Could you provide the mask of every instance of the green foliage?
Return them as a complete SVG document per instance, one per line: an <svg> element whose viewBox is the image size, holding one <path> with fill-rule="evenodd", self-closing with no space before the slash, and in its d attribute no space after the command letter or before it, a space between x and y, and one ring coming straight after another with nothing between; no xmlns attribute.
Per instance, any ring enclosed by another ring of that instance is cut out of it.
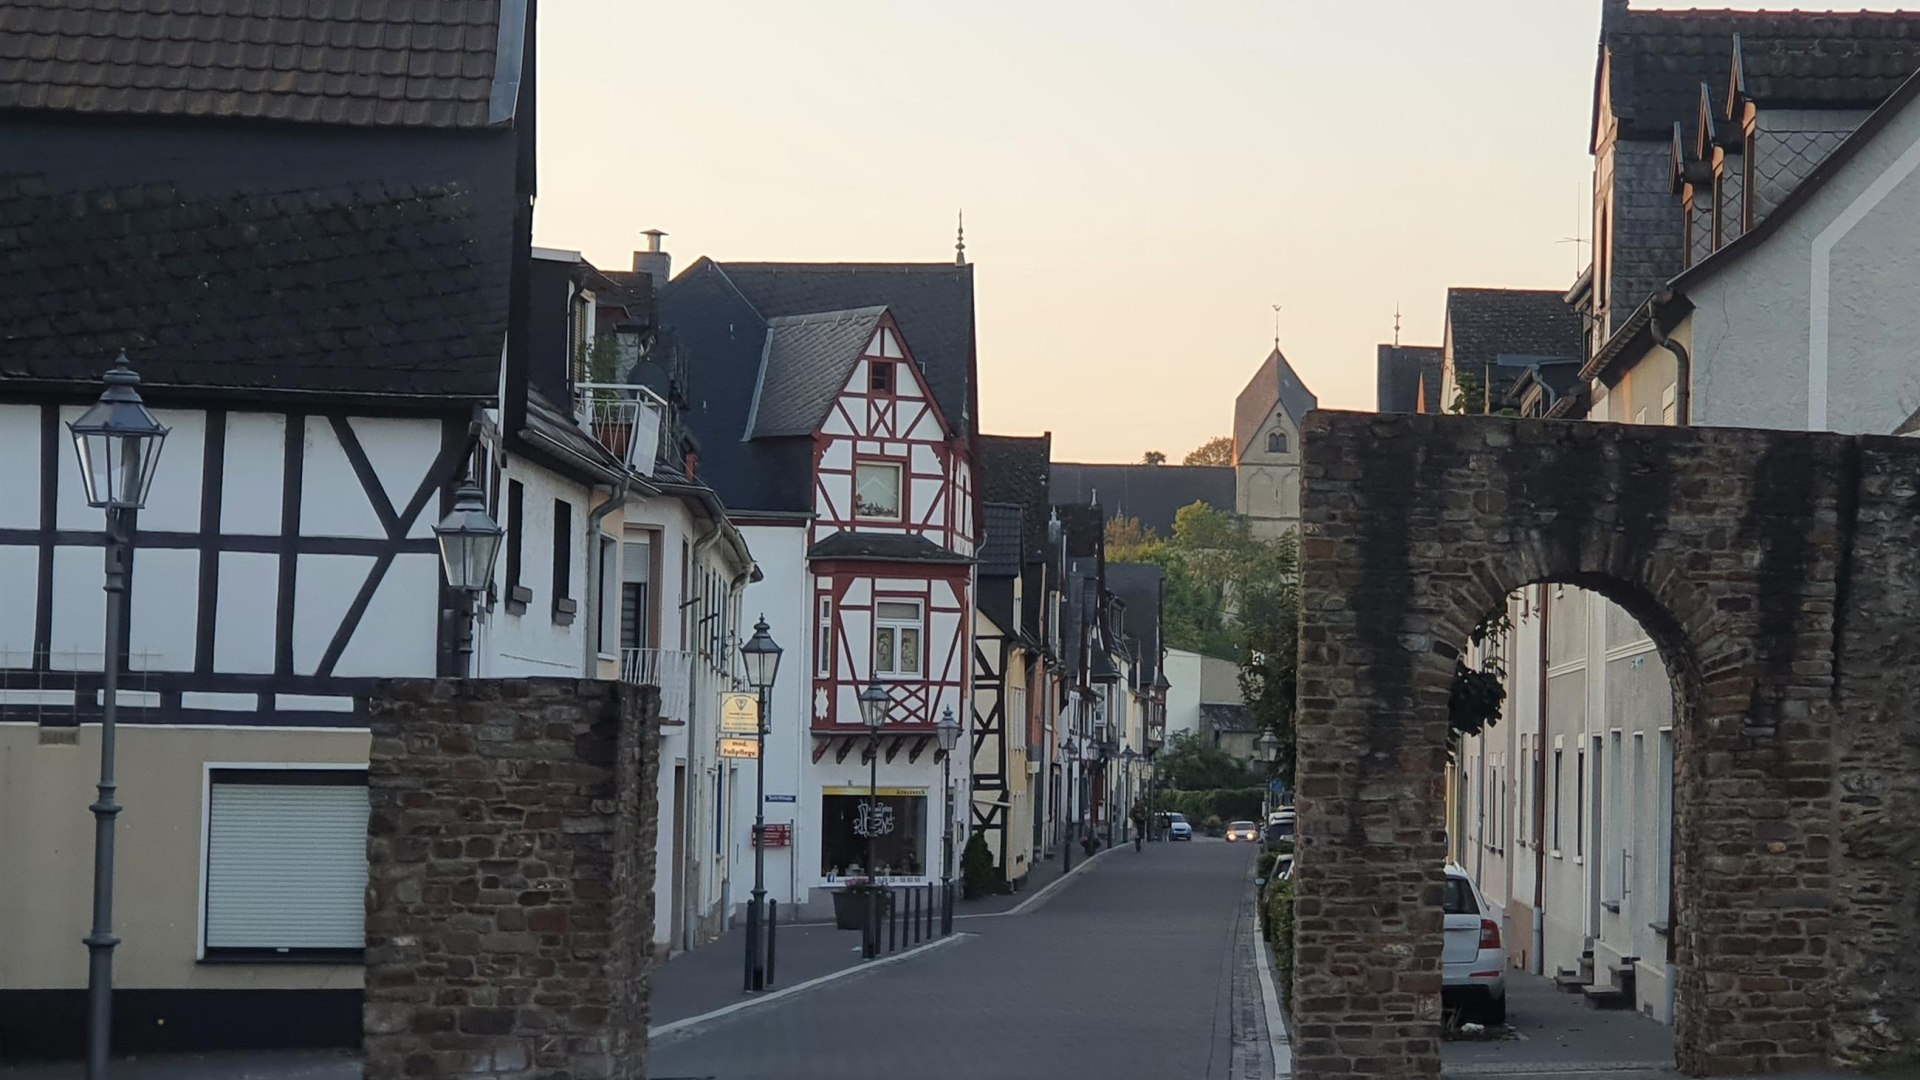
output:
<svg viewBox="0 0 1920 1080"><path fill-rule="evenodd" d="M1189 466L1233 466L1234 444L1231 436L1223 435L1212 438L1186 455L1182 463Z"/></svg>
<svg viewBox="0 0 1920 1080"><path fill-rule="evenodd" d="M1294 921L1294 893L1292 880L1269 880L1261 895L1260 909L1265 940L1272 946L1275 965L1275 981L1283 1003L1290 998L1294 965L1293 925Z"/></svg>
<svg viewBox="0 0 1920 1080"><path fill-rule="evenodd" d="M1269 877L1275 864L1279 857L1278 853L1270 851L1263 851L1257 856L1256 865L1256 878L1262 880Z"/></svg>
<svg viewBox="0 0 1920 1080"><path fill-rule="evenodd" d="M1449 718L1453 741L1464 735L1476 735L1500 720L1506 695L1503 656L1504 646L1511 625L1504 609L1480 622L1469 636L1470 645L1480 646L1484 658L1481 667L1476 669L1461 659L1457 660L1449 701Z"/></svg>
<svg viewBox="0 0 1920 1080"><path fill-rule="evenodd" d="M1184 815L1190 823L1201 824L1210 818L1227 821L1244 820L1259 821L1264 792L1260 787L1199 790L1163 789L1156 792L1153 808L1157 811L1175 811Z"/></svg>
<svg viewBox="0 0 1920 1080"><path fill-rule="evenodd" d="M984 895L994 890L998 883L991 853L987 845L984 833L975 830L969 838L963 848L961 859L962 882L965 895L971 897Z"/></svg>
<svg viewBox="0 0 1920 1080"><path fill-rule="evenodd" d="M1166 463L1166 453L1155 450L1149 450L1143 453L1142 464L1158 466Z"/></svg>
<svg viewBox="0 0 1920 1080"><path fill-rule="evenodd" d="M1174 733L1157 755L1155 762L1160 784L1169 789L1188 791L1253 787L1261 783L1261 778L1249 770L1242 761L1227 752L1196 737L1192 732L1183 731Z"/></svg>

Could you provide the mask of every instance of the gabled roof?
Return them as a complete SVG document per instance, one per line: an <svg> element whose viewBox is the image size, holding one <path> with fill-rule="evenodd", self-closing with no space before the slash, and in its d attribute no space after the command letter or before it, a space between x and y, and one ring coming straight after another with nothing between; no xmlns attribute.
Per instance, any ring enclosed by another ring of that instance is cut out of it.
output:
<svg viewBox="0 0 1920 1080"><path fill-rule="evenodd" d="M1732 86L1735 35L1739 36L1747 91L1760 100L1783 105L1868 106L1882 99L1920 64L1920 14L1904 12L1740 11L1718 10L1630 10L1624 2L1609 3L1599 40L1606 59L1607 86L1596 86L1594 139L1598 137L1598 93L1604 88L1624 138L1667 139L1673 123L1691 118L1702 82L1713 88L1715 101L1726 104L1724 89Z"/></svg>
<svg viewBox="0 0 1920 1080"><path fill-rule="evenodd" d="M1317 397L1308 389L1279 349L1275 347L1262 362L1249 382L1236 398L1234 418L1235 459L1244 455L1268 417L1277 409L1282 409L1297 423L1317 407Z"/></svg>
<svg viewBox="0 0 1920 1080"><path fill-rule="evenodd" d="M979 550L980 572L982 576L1012 577L1019 574L1023 566L1022 537L1024 530L1024 512L1022 507L1004 503L984 502L982 508L985 530Z"/></svg>
<svg viewBox="0 0 1920 1080"><path fill-rule="evenodd" d="M764 356L746 437L811 436L822 424L853 373L864 350L886 312L884 306L769 319Z"/></svg>
<svg viewBox="0 0 1920 1080"><path fill-rule="evenodd" d="M1584 334L1579 313L1567 304L1562 289L1455 288L1448 289L1446 316L1451 339L1452 361L1456 370L1493 369L1488 390L1495 401L1525 367L1554 360L1580 360L1584 353Z"/></svg>
<svg viewBox="0 0 1920 1080"><path fill-rule="evenodd" d="M1056 503L1097 502L1107 519L1130 516L1163 537L1171 535L1177 511L1197 501L1231 514L1235 506L1234 469L1224 466L1137 465L1056 463L1051 465L1051 496Z"/></svg>
<svg viewBox="0 0 1920 1080"><path fill-rule="evenodd" d="M975 424L973 266L952 264L772 263L715 262L702 258L685 272L690 275L704 263L716 267L764 319L881 306L890 309L943 414L958 434L971 436Z"/></svg>
<svg viewBox="0 0 1920 1080"><path fill-rule="evenodd" d="M985 502L1018 509L1021 535L1017 542L1022 563L1045 560L1047 526L1050 504L1050 433L1035 437L980 435L977 442L977 459L980 472L979 487ZM987 521L987 543L995 543L995 521L990 514Z"/></svg>
<svg viewBox="0 0 1920 1080"><path fill-rule="evenodd" d="M132 117L208 117L387 127L480 128L510 120L519 95L527 0L7 0L0 0L0 111L12 109Z"/></svg>
<svg viewBox="0 0 1920 1080"><path fill-rule="evenodd" d="M160 184L80 192L56 191L41 176L0 177L0 379L93 380L122 348L150 385L487 399L495 392L507 320L507 266L511 240L460 186L399 183L273 193L209 195Z"/></svg>
<svg viewBox="0 0 1920 1080"><path fill-rule="evenodd" d="M1424 412L1438 414L1440 376L1445 352L1441 346L1412 346L1381 344L1377 346L1376 373L1377 411L1384 413L1413 413L1421 411L1421 396L1426 396ZM1429 376L1423 385L1421 377L1424 373Z"/></svg>

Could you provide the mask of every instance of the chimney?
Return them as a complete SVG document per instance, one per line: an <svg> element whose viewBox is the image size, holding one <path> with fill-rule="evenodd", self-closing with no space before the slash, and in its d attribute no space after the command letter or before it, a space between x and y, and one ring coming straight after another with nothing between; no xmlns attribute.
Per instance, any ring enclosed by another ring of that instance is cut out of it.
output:
<svg viewBox="0 0 1920 1080"><path fill-rule="evenodd" d="M662 239L667 233L657 229L649 229L642 233L647 239L647 250L633 253L632 268L634 272L646 272L652 279L656 290L668 282L671 271L671 256L662 249Z"/></svg>

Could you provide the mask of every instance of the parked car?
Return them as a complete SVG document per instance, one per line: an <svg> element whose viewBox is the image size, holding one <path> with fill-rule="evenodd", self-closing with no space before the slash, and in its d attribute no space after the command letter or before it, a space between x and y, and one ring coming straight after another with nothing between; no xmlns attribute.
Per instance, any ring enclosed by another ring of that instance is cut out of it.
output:
<svg viewBox="0 0 1920 1080"><path fill-rule="evenodd" d="M1445 868L1443 974L1443 1004L1463 1009L1467 1017L1492 1026L1506 1023L1504 972L1507 966L1500 924L1493 910L1462 867L1450 865Z"/></svg>
<svg viewBox="0 0 1920 1080"><path fill-rule="evenodd" d="M1264 832L1264 847L1270 851L1280 851L1291 850L1294 843L1297 825L1295 817L1291 811L1270 813Z"/></svg>
<svg viewBox="0 0 1920 1080"><path fill-rule="evenodd" d="M1254 822L1243 820L1229 823L1224 834L1225 840L1229 842L1243 841L1248 842L1257 842L1259 837L1258 828Z"/></svg>
<svg viewBox="0 0 1920 1080"><path fill-rule="evenodd" d="M1192 826L1186 820L1183 814L1176 812L1169 812L1165 815L1167 822L1167 836L1170 841L1191 841L1193 836Z"/></svg>

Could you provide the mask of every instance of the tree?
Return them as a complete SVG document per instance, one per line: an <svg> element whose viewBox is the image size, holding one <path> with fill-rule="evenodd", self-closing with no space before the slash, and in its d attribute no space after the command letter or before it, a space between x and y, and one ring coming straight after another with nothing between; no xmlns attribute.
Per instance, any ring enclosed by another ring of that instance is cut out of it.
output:
<svg viewBox="0 0 1920 1080"><path fill-rule="evenodd" d="M1223 435L1212 438L1187 454L1183 461L1183 465L1218 466L1233 466L1234 442L1230 436Z"/></svg>
<svg viewBox="0 0 1920 1080"><path fill-rule="evenodd" d="M1162 543L1153 530L1142 525L1136 517L1117 515L1106 522L1104 529L1106 554L1109 561L1130 563L1153 562L1153 550Z"/></svg>
<svg viewBox="0 0 1920 1080"><path fill-rule="evenodd" d="M1156 466L1165 464L1166 460L1166 453L1156 450L1148 450L1143 454L1142 463L1148 465Z"/></svg>
<svg viewBox="0 0 1920 1080"><path fill-rule="evenodd" d="M1155 758L1159 785L1178 790L1195 791L1256 786L1261 782L1243 763L1229 753L1198 738L1191 731L1173 733Z"/></svg>

